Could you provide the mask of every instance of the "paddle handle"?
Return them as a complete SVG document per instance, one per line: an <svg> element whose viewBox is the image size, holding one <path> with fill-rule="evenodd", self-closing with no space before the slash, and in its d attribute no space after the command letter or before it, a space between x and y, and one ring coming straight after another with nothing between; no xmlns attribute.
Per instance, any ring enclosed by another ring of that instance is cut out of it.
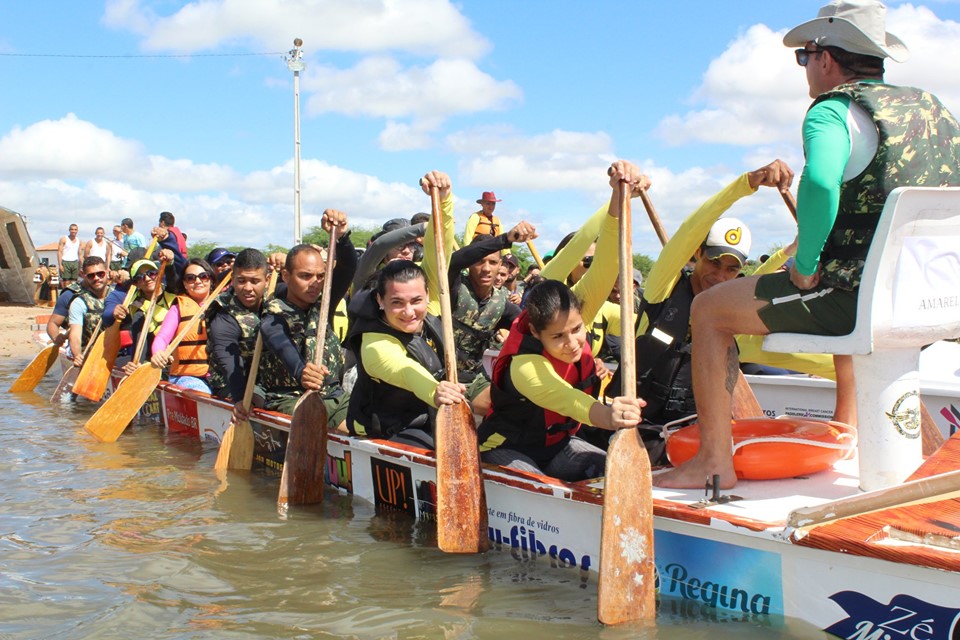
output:
<svg viewBox="0 0 960 640"><path fill-rule="evenodd" d="M444 359L448 381L457 383L457 362L455 348L448 274L443 237L443 227L439 191L438 187L431 187L430 191L431 203L431 218L434 229L434 245L439 276L438 281L438 291L444 353Z"/></svg>
<svg viewBox="0 0 960 640"><path fill-rule="evenodd" d="M797 221L797 204L795 198L789 190L784 188L779 190L786 206L795 221Z"/></svg>
<svg viewBox="0 0 960 640"><path fill-rule="evenodd" d="M526 244L535 262L540 269L544 269L545 265L534 244L532 240L528 240Z"/></svg>
<svg viewBox="0 0 960 640"><path fill-rule="evenodd" d="M205 299L201 304L195 314L180 333L179 333L163 352L167 358L171 357L173 352L184 338L197 327L204 318L206 310L213 301L226 287L231 280L232 272L227 272L218 285Z"/></svg>
<svg viewBox="0 0 960 640"><path fill-rule="evenodd" d="M876 491L852 496L817 506L797 509L789 514L787 521L789 527L808 530L827 523L876 511L904 506L922 501L926 502L947 499L960 492L960 471L952 471L947 473L908 482Z"/></svg>
<svg viewBox="0 0 960 640"><path fill-rule="evenodd" d="M669 242L669 238L653 205L645 189L640 189L640 197L652 225L657 236L660 241L663 247Z"/></svg>
<svg viewBox="0 0 960 640"><path fill-rule="evenodd" d="M255 390L258 372L263 346L262 334L258 331L249 371L242 401L244 408L249 411L252 404L253 395ZM274 270L271 274L267 289L266 296L272 295L276 285L278 277L278 271Z"/></svg>
<svg viewBox="0 0 960 640"><path fill-rule="evenodd" d="M627 337L634 335L634 302L632 244L631 196L632 186L623 180L620 185L619 250L619 274L621 335ZM621 365L622 387L624 395L632 399L636 394L635 340L623 339L621 343Z"/></svg>
<svg viewBox="0 0 960 640"><path fill-rule="evenodd" d="M325 339L329 315L333 268L335 258L338 228L335 224L331 229L327 254L327 260L318 321L316 350L314 357L314 364L320 367L324 351Z"/></svg>
<svg viewBox="0 0 960 640"><path fill-rule="evenodd" d="M156 284L147 307L144 313L144 321L141 333L138 339L133 356L134 362L140 362L148 333L149 326L153 313L157 297L163 289L162 282L163 273L168 263L162 260L158 271Z"/></svg>

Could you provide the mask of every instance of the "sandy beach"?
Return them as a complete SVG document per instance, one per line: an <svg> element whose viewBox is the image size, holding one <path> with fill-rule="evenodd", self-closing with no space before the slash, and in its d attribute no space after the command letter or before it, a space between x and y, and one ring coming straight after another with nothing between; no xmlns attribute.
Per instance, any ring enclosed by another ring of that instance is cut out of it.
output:
<svg viewBox="0 0 960 640"><path fill-rule="evenodd" d="M39 345L34 341L31 326L36 322L35 318L39 315L47 315L51 312L50 308L2 303L0 309L0 358L14 358L18 359L32 357L40 351Z"/></svg>

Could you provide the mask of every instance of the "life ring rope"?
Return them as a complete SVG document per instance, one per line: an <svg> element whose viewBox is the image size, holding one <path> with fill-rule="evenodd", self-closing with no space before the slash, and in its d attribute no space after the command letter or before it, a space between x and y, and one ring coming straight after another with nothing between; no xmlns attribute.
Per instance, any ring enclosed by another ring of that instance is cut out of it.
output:
<svg viewBox="0 0 960 640"><path fill-rule="evenodd" d="M796 444L835 450L851 451L856 448L857 441L854 435L845 433L838 436L841 439L849 439L850 443L831 443L808 439L778 436L774 436L746 439L734 445L733 450L734 453L741 448L751 444L778 443Z"/></svg>

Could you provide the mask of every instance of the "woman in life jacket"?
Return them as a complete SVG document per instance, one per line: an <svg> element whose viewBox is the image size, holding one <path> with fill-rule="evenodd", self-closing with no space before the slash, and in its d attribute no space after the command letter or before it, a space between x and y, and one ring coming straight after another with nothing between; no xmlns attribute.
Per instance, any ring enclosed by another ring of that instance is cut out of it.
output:
<svg viewBox="0 0 960 640"><path fill-rule="evenodd" d="M387 264L379 273L375 289L357 293L350 304L350 314L354 318L347 341L358 356L358 376L351 395L346 424L351 434L387 439L432 449L435 411L439 405L466 402L463 385L445 381L440 320L426 311L430 299L423 270L411 261L395 260Z"/></svg>
<svg viewBox="0 0 960 640"><path fill-rule="evenodd" d="M606 453L576 436L581 424L612 430L636 426L640 421L643 401L617 397L609 407L597 399L599 383L584 318L594 317L610 291L617 274L618 252L619 185L622 179L637 188L647 182L634 165L621 161L613 164L610 181L613 196L600 224L595 261L573 288L556 280L548 280L535 286L529 293L525 308L513 325L493 370L491 389L492 408L478 430L482 461L572 481L603 475Z"/></svg>
<svg viewBox="0 0 960 640"><path fill-rule="evenodd" d="M208 375L209 371L206 348L206 320L201 320L197 327L184 337L171 356L166 356L165 350L173 340L199 312L200 306L211 291L211 286L218 276L212 266L203 259L195 258L189 260L181 273L176 292L176 302L171 306L153 340L151 363L159 368L169 367L170 382L184 388L209 393Z"/></svg>

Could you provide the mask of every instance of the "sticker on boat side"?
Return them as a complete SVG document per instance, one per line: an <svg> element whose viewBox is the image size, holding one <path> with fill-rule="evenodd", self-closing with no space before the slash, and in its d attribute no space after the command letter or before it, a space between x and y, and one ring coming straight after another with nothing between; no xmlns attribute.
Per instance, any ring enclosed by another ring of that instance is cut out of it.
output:
<svg viewBox="0 0 960 640"><path fill-rule="evenodd" d="M371 469L373 477L375 505L378 509L383 508L408 512L410 516L416 517L411 472L409 468L371 457Z"/></svg>
<svg viewBox="0 0 960 640"><path fill-rule="evenodd" d="M952 640L960 635L960 609L945 607L931 604L908 595L900 594L895 596L886 604L877 601L861 593L852 591L841 591L829 597L840 606L848 617L831 625L825 631L843 638L866 640L883 640L887 638L902 638L930 640Z"/></svg>
<svg viewBox="0 0 960 640"><path fill-rule="evenodd" d="M915 389L901 395L894 404L891 411L886 414L899 433L904 436L911 439L917 439L920 435L920 402L919 395Z"/></svg>
<svg viewBox="0 0 960 640"><path fill-rule="evenodd" d="M754 614L784 614L781 562L779 554L656 529L654 544L660 595L700 601L714 607Z"/></svg>

